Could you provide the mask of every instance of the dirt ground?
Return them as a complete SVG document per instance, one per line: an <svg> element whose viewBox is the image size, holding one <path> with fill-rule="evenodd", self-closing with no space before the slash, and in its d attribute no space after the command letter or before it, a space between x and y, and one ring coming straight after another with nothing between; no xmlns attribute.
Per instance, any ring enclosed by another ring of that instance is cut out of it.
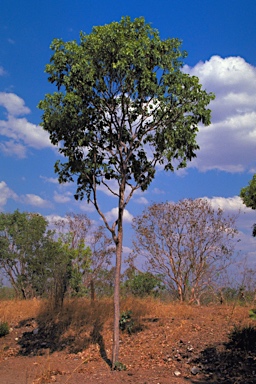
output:
<svg viewBox="0 0 256 384"><path fill-rule="evenodd" d="M124 384L128 383L145 384L183 384L198 383L251 384L256 383L256 321L250 320L249 315L249 307L226 306L191 307L183 309L179 306L174 306L160 316L144 316L137 320L135 332L131 334L126 332L121 333L119 360L125 365L126 370L111 371L110 364L112 341L111 320L102 325L96 324L86 334L85 330L77 332L71 330L59 333L55 322L55 328L42 323L42 319L27 316L13 324L9 334L0 338L0 384L38 384L49 383L90 384Z"/></svg>

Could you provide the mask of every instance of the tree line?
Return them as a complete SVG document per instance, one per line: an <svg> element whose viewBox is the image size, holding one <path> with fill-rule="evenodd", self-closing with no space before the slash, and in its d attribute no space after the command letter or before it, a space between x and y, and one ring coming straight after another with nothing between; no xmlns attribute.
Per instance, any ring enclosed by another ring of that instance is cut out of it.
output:
<svg viewBox="0 0 256 384"><path fill-rule="evenodd" d="M132 251L127 259L127 268L123 271L121 279L121 294L132 294L137 296L158 295L163 291L169 292L171 297L182 302L199 303L210 287L213 292L219 292L223 287L224 276L235 261L235 246L237 241L236 216L226 216L221 209L214 210L206 199L185 199L175 203L168 202L152 204L133 220L134 239L131 247ZM113 262L115 247L104 226L96 226L86 214L70 214L49 224L46 218L38 214L16 211L12 213L0 213L0 269L9 280L17 296L26 299L34 297L44 297L51 298L56 306L61 306L65 297L90 296L93 301L96 296L112 295L114 290L114 281L115 267Z"/></svg>

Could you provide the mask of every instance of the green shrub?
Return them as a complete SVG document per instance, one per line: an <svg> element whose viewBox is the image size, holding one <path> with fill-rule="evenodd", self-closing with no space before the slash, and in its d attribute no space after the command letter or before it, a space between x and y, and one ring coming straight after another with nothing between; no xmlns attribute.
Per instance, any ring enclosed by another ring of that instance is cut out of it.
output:
<svg viewBox="0 0 256 384"><path fill-rule="evenodd" d="M132 333L133 325L134 327L134 322L132 318L132 311L130 310L123 312L120 317L119 324L119 328L123 331L127 331L128 333Z"/></svg>
<svg viewBox="0 0 256 384"><path fill-rule="evenodd" d="M0 337L2 337L8 334L9 334L9 326L7 322L0 322Z"/></svg>
<svg viewBox="0 0 256 384"><path fill-rule="evenodd" d="M114 370L121 371L126 371L127 368L126 365L120 362L116 362L114 366Z"/></svg>
<svg viewBox="0 0 256 384"><path fill-rule="evenodd" d="M256 309L251 309L249 312L249 317L253 319L254 320L256 320Z"/></svg>

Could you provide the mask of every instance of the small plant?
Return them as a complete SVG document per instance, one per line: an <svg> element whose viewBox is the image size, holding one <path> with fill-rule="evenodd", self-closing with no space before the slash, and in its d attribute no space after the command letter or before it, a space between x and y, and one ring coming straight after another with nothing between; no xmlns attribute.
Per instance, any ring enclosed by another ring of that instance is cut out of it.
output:
<svg viewBox="0 0 256 384"><path fill-rule="evenodd" d="M120 362L116 362L114 366L114 370L121 371L126 371L127 368L126 365Z"/></svg>
<svg viewBox="0 0 256 384"><path fill-rule="evenodd" d="M249 310L249 317L254 320L256 320L256 309L253 309Z"/></svg>
<svg viewBox="0 0 256 384"><path fill-rule="evenodd" d="M0 322L0 337L2 337L8 334L9 334L9 326L7 322Z"/></svg>
<svg viewBox="0 0 256 384"><path fill-rule="evenodd" d="M120 317L119 323L119 327L122 331L126 331L130 334L132 333L134 325L134 322L132 318L132 311L130 310L123 312Z"/></svg>

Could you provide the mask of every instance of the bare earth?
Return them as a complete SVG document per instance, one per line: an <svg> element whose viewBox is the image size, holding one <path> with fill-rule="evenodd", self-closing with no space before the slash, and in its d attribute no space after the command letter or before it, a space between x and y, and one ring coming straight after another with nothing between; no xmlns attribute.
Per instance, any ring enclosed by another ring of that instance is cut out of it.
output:
<svg viewBox="0 0 256 384"><path fill-rule="evenodd" d="M34 318L26 317L12 325L12 331L7 335L0 338L0 384L34 384L51 383L88 384L116 384L120 383L153 384L215 383L234 384L256 384L256 322L250 319L248 313L250 307L229 306L185 307L172 305L163 316L146 316L141 318L137 332L130 335L126 332L121 333L120 352L119 360L126 366L126 370L118 371L111 371L109 366L111 354L112 340L111 321L106 322L103 326L95 324L87 331L72 331L59 333L55 323L54 329Z"/></svg>

